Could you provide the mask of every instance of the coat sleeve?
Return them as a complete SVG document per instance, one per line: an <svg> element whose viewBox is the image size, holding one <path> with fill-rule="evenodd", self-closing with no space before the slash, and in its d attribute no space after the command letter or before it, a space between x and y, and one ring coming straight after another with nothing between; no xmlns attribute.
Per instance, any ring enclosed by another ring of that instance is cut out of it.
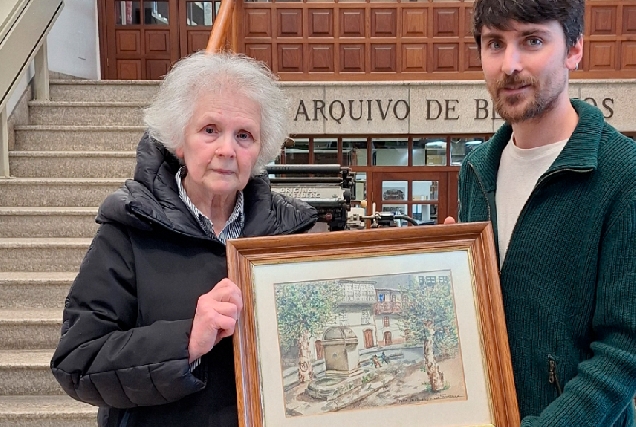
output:
<svg viewBox="0 0 636 427"><path fill-rule="evenodd" d="M632 404L636 389L636 201L634 196L628 198L609 220L600 250L595 312L593 320L593 333L595 340L590 344L594 356L579 364L577 375L564 386L563 393L538 416L523 418L521 427L556 427L632 425L633 419L623 419L618 423L620 416L633 418L633 411L626 411Z"/></svg>
<svg viewBox="0 0 636 427"><path fill-rule="evenodd" d="M102 224L99 229L85 257L65 303L61 338L51 361L52 372L67 394L75 399L95 405L123 408L164 404L178 400L205 387L205 381L190 373L188 344L192 320L159 321L147 326L137 327L137 304L133 253L130 239L125 229L113 224ZM199 368L195 372L206 372Z"/></svg>

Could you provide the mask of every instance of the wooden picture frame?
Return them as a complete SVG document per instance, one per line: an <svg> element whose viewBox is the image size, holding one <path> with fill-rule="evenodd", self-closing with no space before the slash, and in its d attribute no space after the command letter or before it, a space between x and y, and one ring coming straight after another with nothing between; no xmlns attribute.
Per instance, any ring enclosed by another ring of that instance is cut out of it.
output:
<svg viewBox="0 0 636 427"><path fill-rule="evenodd" d="M471 426L518 427L520 422L510 358L491 223L468 223L451 225L377 229L229 240L227 244L229 276L242 290L244 306L233 337L240 427L302 427L363 425L367 427L416 425L422 427Z"/></svg>

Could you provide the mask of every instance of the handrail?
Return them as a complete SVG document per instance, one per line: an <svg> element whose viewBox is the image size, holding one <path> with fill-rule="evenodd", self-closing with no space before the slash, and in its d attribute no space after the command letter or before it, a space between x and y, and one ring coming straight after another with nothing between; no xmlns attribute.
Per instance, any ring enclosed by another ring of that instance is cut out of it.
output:
<svg viewBox="0 0 636 427"><path fill-rule="evenodd" d="M223 0L218 13L214 21L213 26L206 50L209 53L215 53L220 51L225 44L230 26L230 24L234 7L234 0Z"/></svg>
<svg viewBox="0 0 636 427"><path fill-rule="evenodd" d="M46 57L46 37L65 4L63 0L2 0L3 4L0 8L0 70L0 177L9 177L8 150L8 141L7 104L10 97L31 63L35 61L35 87L36 99L48 100L48 67Z"/></svg>

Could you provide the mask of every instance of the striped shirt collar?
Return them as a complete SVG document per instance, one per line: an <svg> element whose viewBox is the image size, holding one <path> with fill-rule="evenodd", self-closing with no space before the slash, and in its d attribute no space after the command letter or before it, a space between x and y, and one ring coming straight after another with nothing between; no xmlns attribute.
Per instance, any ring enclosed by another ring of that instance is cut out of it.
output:
<svg viewBox="0 0 636 427"><path fill-rule="evenodd" d="M201 228L209 238L213 238L225 244L228 239L238 238L242 232L244 227L244 198L242 190L238 192L235 207L219 236L215 235L212 221L201 212L192 202L188 196L182 183L182 178L186 176L187 172L185 166L182 166L175 176L176 183L179 191L179 196L192 214Z"/></svg>

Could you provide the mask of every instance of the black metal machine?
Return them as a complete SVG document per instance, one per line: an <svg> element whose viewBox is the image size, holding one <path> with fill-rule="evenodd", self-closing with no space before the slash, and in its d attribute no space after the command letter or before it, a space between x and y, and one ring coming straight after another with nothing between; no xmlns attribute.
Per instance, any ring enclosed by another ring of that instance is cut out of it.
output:
<svg viewBox="0 0 636 427"><path fill-rule="evenodd" d="M348 167L343 167L338 164L325 164L305 165L289 164L285 165L269 165L265 168L270 176L271 187L273 191L303 200L315 208L319 214L319 222L327 223L329 231L348 229L347 223L349 211L351 210L351 200L355 198L355 185L354 181L355 175Z"/></svg>

